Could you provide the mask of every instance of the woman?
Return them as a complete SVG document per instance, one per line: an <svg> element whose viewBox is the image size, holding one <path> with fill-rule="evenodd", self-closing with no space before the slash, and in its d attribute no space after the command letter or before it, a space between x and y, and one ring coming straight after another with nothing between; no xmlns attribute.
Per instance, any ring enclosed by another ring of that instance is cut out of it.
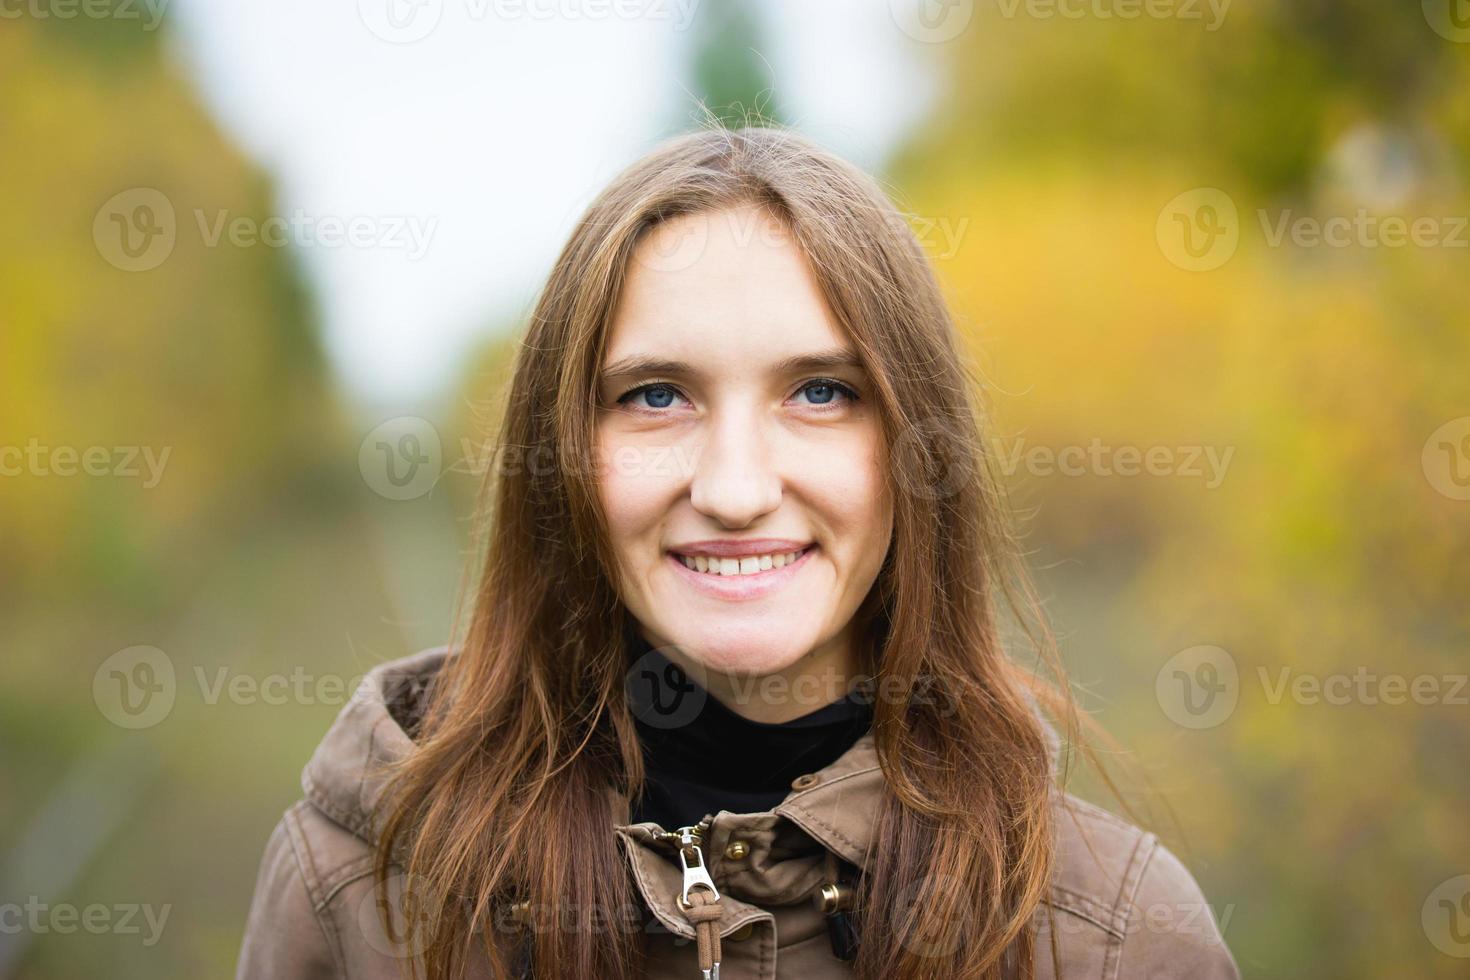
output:
<svg viewBox="0 0 1470 980"><path fill-rule="evenodd" d="M1056 778L1056 738L1037 706L1046 704L1072 739L1077 717L1061 681L1050 687L1010 661L998 637L1002 612L1035 610L1017 566L949 316L920 245L873 179L788 131L702 131L669 141L623 173L591 204L556 263L517 359L500 441L486 556L464 645L381 666L334 725L302 776L307 797L286 814L267 847L240 962L239 977L533 976L554 978L1097 977L1234 978L1238 973L1194 879L1154 837L1063 793Z"/></svg>

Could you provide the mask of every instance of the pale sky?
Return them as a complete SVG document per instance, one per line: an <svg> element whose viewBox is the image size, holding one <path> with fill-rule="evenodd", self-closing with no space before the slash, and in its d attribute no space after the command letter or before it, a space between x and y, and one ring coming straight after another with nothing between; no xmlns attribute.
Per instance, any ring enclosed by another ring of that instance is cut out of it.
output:
<svg viewBox="0 0 1470 980"><path fill-rule="evenodd" d="M277 213L300 218L293 237L323 315L326 344L337 376L359 402L405 402L431 397L457 379L459 365L476 341L524 316L578 214L608 179L655 143L671 119L690 118L690 60L699 0L639 0L640 17L618 18L628 0L177 0L169 7L179 56L224 129L277 180ZM753 0L765 33L764 57L789 122L859 165L876 170L933 103L943 46L917 42L896 21L900 0ZM310 233L321 218L359 222L359 244L323 244Z"/></svg>

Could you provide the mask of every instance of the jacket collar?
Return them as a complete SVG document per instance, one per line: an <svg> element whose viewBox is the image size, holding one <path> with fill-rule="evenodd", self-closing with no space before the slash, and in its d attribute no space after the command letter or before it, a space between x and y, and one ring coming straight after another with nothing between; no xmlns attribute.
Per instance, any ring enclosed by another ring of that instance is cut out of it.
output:
<svg viewBox="0 0 1470 980"><path fill-rule="evenodd" d="M392 701L423 692L450 654L448 646L440 646L372 668L347 703L302 772L302 786L308 800L336 822L369 842L377 841L383 826L377 809L385 784L384 767L408 756L414 743L386 707ZM813 773L816 778L811 787L796 790L771 811L799 826L808 835L852 865L865 867L884 781L872 732L865 733L837 760ZM617 830L630 832L641 825L629 825L629 800L611 785L608 790ZM1059 738L1039 712L1055 769Z"/></svg>
<svg viewBox="0 0 1470 980"><path fill-rule="evenodd" d="M774 812L789 819L850 864L866 868L868 850L884 783L873 734L869 731L859 738L849 750L828 766L816 771L817 782L809 788L796 791L775 808Z"/></svg>

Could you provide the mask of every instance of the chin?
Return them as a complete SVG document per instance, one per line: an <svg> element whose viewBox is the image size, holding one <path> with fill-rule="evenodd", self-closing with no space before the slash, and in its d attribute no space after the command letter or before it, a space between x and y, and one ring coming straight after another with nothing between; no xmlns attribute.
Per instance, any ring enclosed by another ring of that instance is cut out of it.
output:
<svg viewBox="0 0 1470 980"><path fill-rule="evenodd" d="M733 676L759 677L779 673L800 660L802 654L796 651L774 650L769 647L751 649L741 646L737 648L716 649L703 656L698 657L698 661L708 669Z"/></svg>
<svg viewBox="0 0 1470 980"><path fill-rule="evenodd" d="M757 634L738 637L702 637L697 629L683 634L689 638L686 644L676 639L675 643L688 658L708 670L736 676L763 676L778 673L799 661L811 647L801 645L793 630L775 629L764 623Z"/></svg>

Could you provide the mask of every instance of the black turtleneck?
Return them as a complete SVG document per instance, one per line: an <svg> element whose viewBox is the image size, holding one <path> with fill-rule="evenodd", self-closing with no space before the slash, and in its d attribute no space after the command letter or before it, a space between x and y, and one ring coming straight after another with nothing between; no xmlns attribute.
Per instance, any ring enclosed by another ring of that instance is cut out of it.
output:
<svg viewBox="0 0 1470 980"><path fill-rule="evenodd" d="M654 821L667 830L695 823L724 809L736 813L765 812L790 795L793 778L829 766L870 729L874 709L859 690L788 722L773 724L749 720L728 708L636 632L629 637L634 674L629 678L629 691L647 773L645 793L633 803L632 822Z"/></svg>

